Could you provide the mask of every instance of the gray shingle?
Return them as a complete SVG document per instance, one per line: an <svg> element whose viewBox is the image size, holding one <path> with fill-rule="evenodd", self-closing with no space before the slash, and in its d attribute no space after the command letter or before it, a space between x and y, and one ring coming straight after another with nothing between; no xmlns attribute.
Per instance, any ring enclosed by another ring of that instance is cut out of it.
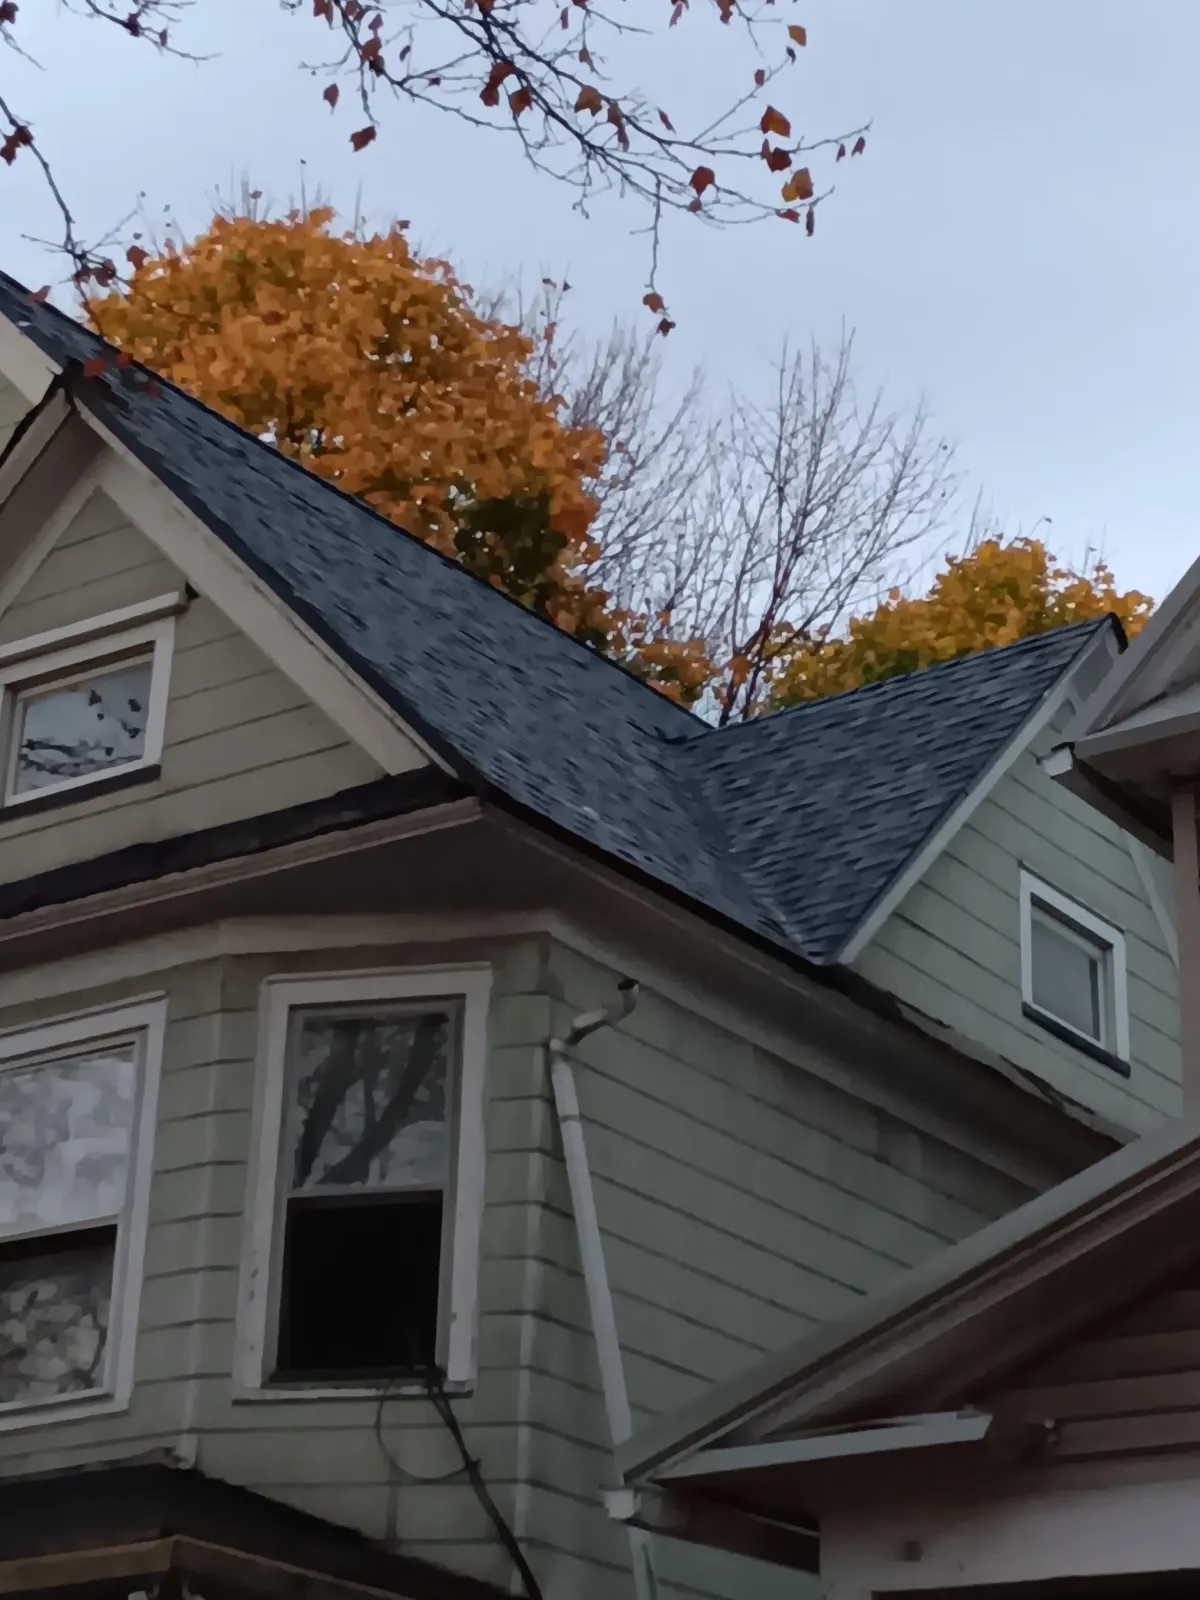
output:
<svg viewBox="0 0 1200 1600"><path fill-rule="evenodd" d="M606 854L722 918L811 961L828 961L893 877L1103 624L1086 624L719 733L170 385L141 393L139 368L72 383L72 391L446 759L484 792ZM102 342L0 274L0 310L60 365L101 354Z"/></svg>

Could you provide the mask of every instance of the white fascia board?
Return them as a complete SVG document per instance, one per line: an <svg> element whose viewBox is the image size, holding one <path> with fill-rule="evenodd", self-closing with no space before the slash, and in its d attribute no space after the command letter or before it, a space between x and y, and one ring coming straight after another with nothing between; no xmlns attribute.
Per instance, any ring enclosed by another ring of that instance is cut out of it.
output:
<svg viewBox="0 0 1200 1600"><path fill-rule="evenodd" d="M977 1411L933 1414L891 1424L816 1434L756 1444L702 1450L656 1475L656 1481L667 1482L754 1470L981 1441L989 1432L993 1419L990 1413Z"/></svg>

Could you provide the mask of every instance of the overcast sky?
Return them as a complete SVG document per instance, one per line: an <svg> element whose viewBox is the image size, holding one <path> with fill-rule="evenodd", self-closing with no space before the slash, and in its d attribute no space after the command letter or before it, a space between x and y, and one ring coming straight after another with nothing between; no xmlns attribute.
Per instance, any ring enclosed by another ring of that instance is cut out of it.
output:
<svg viewBox="0 0 1200 1600"><path fill-rule="evenodd" d="M782 338L834 337L843 321L857 330L860 382L885 385L898 404L926 395L941 428L956 440L971 480L1012 530L1052 518L1054 547L1069 555L1100 542L1122 582L1161 595L1200 550L1192 466L1200 384L1197 175L1200 165L1200 6L1193 0L966 0L804 0L792 9L810 33L789 104L815 134L874 119L866 157L845 165L812 241L784 223L718 233L684 220L669 234L662 278L678 323L663 352L678 379L701 362L713 384L761 385ZM309 20L283 15L276 0L201 0L177 37L219 57L203 65L162 61L118 32L63 16L50 0L21 0L21 38L47 70L3 59L0 86L36 124L86 234L94 236L128 213L142 191L150 218L171 207L187 228L207 220L212 195L243 176L282 202L298 193L301 171L349 212L359 191L371 221L411 218L414 235L477 283L568 270L576 321L600 333L615 316L638 319L647 262L638 213L609 204L587 223L571 211L572 194L528 172L506 139L460 128L430 111L389 107L378 143L352 156L346 117L331 122L316 84L295 63L320 52ZM35 287L60 269L26 236L54 230L30 161L0 171L0 262ZM719 93L722 35L701 21L662 58L681 80L675 94Z"/></svg>

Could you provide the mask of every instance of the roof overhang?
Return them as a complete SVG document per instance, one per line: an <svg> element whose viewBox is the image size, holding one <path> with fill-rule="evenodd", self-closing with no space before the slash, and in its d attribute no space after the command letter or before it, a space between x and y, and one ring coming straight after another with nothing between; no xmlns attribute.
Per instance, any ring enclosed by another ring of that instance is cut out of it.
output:
<svg viewBox="0 0 1200 1600"><path fill-rule="evenodd" d="M505 1591L415 1558L384 1550L361 1534L247 1490L161 1460L97 1466L0 1482L0 1591L8 1596L127 1600L130 1593L160 1590L160 1594L274 1600L283 1593L301 1600L374 1600L495 1600Z"/></svg>
<svg viewBox="0 0 1200 1600"><path fill-rule="evenodd" d="M825 1326L736 1379L644 1429L617 1453L621 1485L669 1521L686 1522L677 1501L696 1495L722 1502L727 1516L801 1524L819 1519L827 1495L884 1459L930 1460L985 1450L1024 1451L1029 1443L1025 1427L1010 1435L970 1408L970 1397L1024 1361L1147 1290L1200 1254L1200 1120L1188 1118L1138 1141L921 1266L844 1321Z"/></svg>
<svg viewBox="0 0 1200 1600"><path fill-rule="evenodd" d="M1171 855L1170 792L1181 784L1200 780L1200 561L1196 562L1147 621L1145 626L1084 703L1067 731L1053 776L1164 855Z"/></svg>

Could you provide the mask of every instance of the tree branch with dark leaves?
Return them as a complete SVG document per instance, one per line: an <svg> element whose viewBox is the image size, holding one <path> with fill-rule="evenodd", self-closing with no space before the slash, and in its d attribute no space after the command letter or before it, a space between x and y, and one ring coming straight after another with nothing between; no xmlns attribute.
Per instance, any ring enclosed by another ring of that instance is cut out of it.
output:
<svg viewBox="0 0 1200 1600"><path fill-rule="evenodd" d="M609 190L645 205L652 263L645 300L663 334L673 326L655 277L662 220L666 211L690 212L711 225L779 218L814 229L816 210L832 186L817 187L809 158L828 152L831 164L865 149L865 126L827 137L794 133L791 117L766 96L787 101L782 78L808 40L803 26L785 23L773 13L774 0L743 4L730 0L640 0L620 0L378 0L284 0L289 9L311 8L341 38L342 53L323 68L334 76L322 92L334 110L340 99L339 77L350 76L366 123L349 134L356 150L376 139L380 89L454 114L474 126L505 131L519 140L526 157L539 170L577 189L580 208ZM613 60L651 47L658 33L694 23L690 11L708 11L726 25L739 21L748 46L744 83L731 84L728 104L693 113L694 131L680 113L675 120L658 95L618 79L637 62Z"/></svg>
<svg viewBox="0 0 1200 1600"><path fill-rule="evenodd" d="M656 276L664 216L681 211L711 225L783 219L813 233L817 209L832 189L813 174L818 158L829 168L865 149L865 125L830 137L793 131L788 78L808 40L803 26L783 21L770 0L373 0L280 0L284 10L303 14L339 42L334 59L308 67L328 78L320 92L333 113L338 113L344 84L353 84L358 112L346 136L355 151L365 150L380 133L381 93L453 115L473 127L514 137L533 168L576 191L576 206L584 212L597 197L609 192L643 207L650 244L645 304L663 335L674 326ZM732 28L727 97L723 103L670 108L653 84L655 52L663 39L707 21ZM76 282L110 284L119 270L103 248L81 242L70 206L37 139L36 121L7 112L0 157L9 164L26 154L39 163L63 226L58 247L69 257ZM197 0L61 0L64 9L84 20L108 23L162 53L186 57L174 34ZM19 50L18 0L0 0L0 42Z"/></svg>

